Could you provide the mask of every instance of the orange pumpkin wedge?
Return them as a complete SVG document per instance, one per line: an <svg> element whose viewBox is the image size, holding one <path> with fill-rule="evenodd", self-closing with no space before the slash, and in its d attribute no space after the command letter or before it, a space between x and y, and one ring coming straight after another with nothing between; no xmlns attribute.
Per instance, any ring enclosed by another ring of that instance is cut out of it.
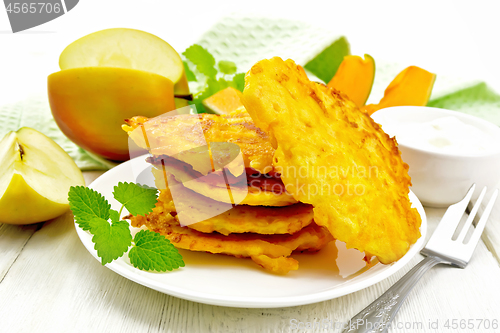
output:
<svg viewBox="0 0 500 333"><path fill-rule="evenodd" d="M219 114L227 114L243 106L241 101L242 93L238 90L232 87L228 87L201 101L206 110L212 113Z"/></svg>
<svg viewBox="0 0 500 333"><path fill-rule="evenodd" d="M378 104L372 104L366 105L363 109L370 115L380 109L395 106L425 106L429 100L435 80L436 75L416 66L409 66L397 75L393 81L389 85L386 89L383 97Z"/></svg>
<svg viewBox="0 0 500 333"><path fill-rule="evenodd" d="M375 61L370 55L365 54L364 59L358 56L351 55L345 56L343 61L340 65L335 75L328 84L328 86L344 93L359 107L364 106L370 94L374 80L375 74Z"/></svg>

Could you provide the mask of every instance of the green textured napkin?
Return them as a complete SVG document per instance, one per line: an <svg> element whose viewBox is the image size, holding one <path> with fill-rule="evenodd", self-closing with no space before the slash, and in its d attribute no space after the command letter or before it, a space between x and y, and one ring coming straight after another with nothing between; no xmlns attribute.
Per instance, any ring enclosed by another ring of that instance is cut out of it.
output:
<svg viewBox="0 0 500 333"><path fill-rule="evenodd" d="M499 126L500 126L500 95L496 93L488 87L486 83L482 82L467 88L462 89L432 100L427 104L429 106L448 109L466 113L472 115L485 119Z"/></svg>
<svg viewBox="0 0 500 333"><path fill-rule="evenodd" d="M72 157L80 169L85 170L105 170L109 167L93 158L86 152L71 141L60 131L52 116L48 100L47 94L31 95L28 99L18 102L0 106L0 122L2 125L0 128L0 138L10 131L16 131L22 127L31 127L43 133L54 140L57 143ZM41 90L46 89L44 86Z"/></svg>
<svg viewBox="0 0 500 333"><path fill-rule="evenodd" d="M323 29L301 22L279 19L269 19L260 17L232 16L221 20L202 36L198 43L208 49L217 60L229 60L236 63L239 72L246 71L257 61L275 56L294 59L297 63L305 65L341 37ZM35 128L53 139L71 156L82 170L105 170L112 166L105 161L93 157L66 138L58 128L52 117L46 93L42 93L20 102L0 106L0 138L8 132L24 126ZM442 77L438 74L429 106L451 109L484 118L500 126L500 96L493 91L483 82L460 81L455 78ZM388 63L375 59L377 68L376 76L369 103L376 103L382 96L386 86L404 66L398 64ZM39 88L44 91L46 87Z"/></svg>

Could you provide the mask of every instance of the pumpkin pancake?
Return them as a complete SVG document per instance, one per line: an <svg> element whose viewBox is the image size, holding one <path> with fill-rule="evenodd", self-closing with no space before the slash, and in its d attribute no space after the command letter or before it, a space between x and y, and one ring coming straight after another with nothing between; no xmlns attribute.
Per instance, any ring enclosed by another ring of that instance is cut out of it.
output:
<svg viewBox="0 0 500 333"><path fill-rule="evenodd" d="M224 166L235 176L242 175L245 167L255 169L262 173L272 172L272 158L274 151L266 134L257 127L243 108L227 115L222 116L211 114L200 114L166 115L153 118L138 116L126 120L127 125L122 126L129 136L139 147L148 149L153 156L165 155L174 157L191 165L197 171L205 175L218 169L216 166ZM241 153L242 164L230 165L236 156ZM212 147L214 143L220 143L216 148Z"/></svg>
<svg viewBox="0 0 500 333"><path fill-rule="evenodd" d="M260 174L248 177L245 181L237 183L231 184L225 181L224 177L213 177L212 175L204 176L197 172L189 169L178 163L166 163L160 167L156 163L152 170L156 184L159 189L164 189L169 182L165 182L164 172L168 172L174 176L176 181L182 183L184 187L213 200L228 204L260 206L273 206L278 207L291 205L298 202L291 194L287 192L280 178Z"/></svg>
<svg viewBox="0 0 500 333"><path fill-rule="evenodd" d="M310 81L303 69L291 60L284 61L278 57L268 60L263 60L254 65L246 75L243 103L257 126L268 133L275 149L273 165L281 174L281 178L287 189L297 200L314 205L314 219L317 224L327 227L335 238L345 242L348 248L356 248L368 255L375 255L384 265L394 262L406 254L410 247L420 236L421 217L409 200L408 194L411 183L408 173L408 165L403 162L395 139L389 137L369 115L361 111L346 96L335 90Z"/></svg>
<svg viewBox="0 0 500 333"><path fill-rule="evenodd" d="M169 191L165 189L160 192L159 200L151 213L144 216L129 216L133 227L145 227L161 234L171 241L174 246L183 249L230 255L238 257L250 257L259 265L275 273L284 274L291 270L297 270L298 263L295 259L288 257L295 251L318 251L334 239L326 228L317 225L313 223L292 235L288 234L278 235L262 235L253 233L231 234L227 236L217 233L206 234L190 228L181 226L174 208L172 198Z"/></svg>
<svg viewBox="0 0 500 333"><path fill-rule="evenodd" d="M232 233L283 234L293 234L312 223L313 219L312 206L300 203L284 207L272 207L241 205L237 205L233 207L229 204L218 202L186 188L171 175L167 174L168 188L161 190L159 201L163 207L163 211L174 211L181 225L205 233L217 232L224 235L228 235ZM172 202L168 201L173 197Z"/></svg>

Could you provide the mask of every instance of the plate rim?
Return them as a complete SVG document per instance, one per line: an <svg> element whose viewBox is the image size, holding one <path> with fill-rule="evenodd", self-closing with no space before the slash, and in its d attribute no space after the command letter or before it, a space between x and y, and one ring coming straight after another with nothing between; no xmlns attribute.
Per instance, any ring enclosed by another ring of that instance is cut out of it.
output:
<svg viewBox="0 0 500 333"><path fill-rule="evenodd" d="M409 198L413 205L419 212L422 222L420 227L421 237L413 244L405 255L397 261L388 265L388 268L365 280L357 281L339 290L335 288L304 295L292 296L283 296L267 298L257 297L217 295L188 290L175 286L167 286L155 280L148 278L146 274L157 274L153 272L136 271L144 274L133 274L114 261L104 266L127 279L144 286L166 294L187 300L205 304L241 308L272 308L296 306L316 303L341 297L366 288L386 279L398 271L413 259L423 248L427 232L427 218L422 204L413 192L409 189ZM144 161L144 157L149 155L142 155L121 164L105 172L91 183L88 187L95 190L112 173L118 173L133 163L137 163L142 158L145 166L150 165ZM93 247L93 243L86 240L92 237L89 232L83 230L74 222L77 233L80 240L93 257L100 262L97 252Z"/></svg>

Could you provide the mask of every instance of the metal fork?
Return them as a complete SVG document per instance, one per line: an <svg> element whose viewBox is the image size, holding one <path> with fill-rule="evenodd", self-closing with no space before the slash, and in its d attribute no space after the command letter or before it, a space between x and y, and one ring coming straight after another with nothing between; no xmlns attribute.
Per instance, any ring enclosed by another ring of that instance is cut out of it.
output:
<svg viewBox="0 0 500 333"><path fill-rule="evenodd" d="M456 267L465 268L471 258L483 231L497 197L500 190L496 189L487 205L468 242L463 243L486 192L486 186L482 191L456 240L452 239L476 187L474 183L463 200L449 207L427 244L421 252L426 257L421 261L388 290L377 299L350 320L347 327L343 332L370 333L381 333L386 332L399 309L410 292L423 275L431 268L437 264L446 264Z"/></svg>

